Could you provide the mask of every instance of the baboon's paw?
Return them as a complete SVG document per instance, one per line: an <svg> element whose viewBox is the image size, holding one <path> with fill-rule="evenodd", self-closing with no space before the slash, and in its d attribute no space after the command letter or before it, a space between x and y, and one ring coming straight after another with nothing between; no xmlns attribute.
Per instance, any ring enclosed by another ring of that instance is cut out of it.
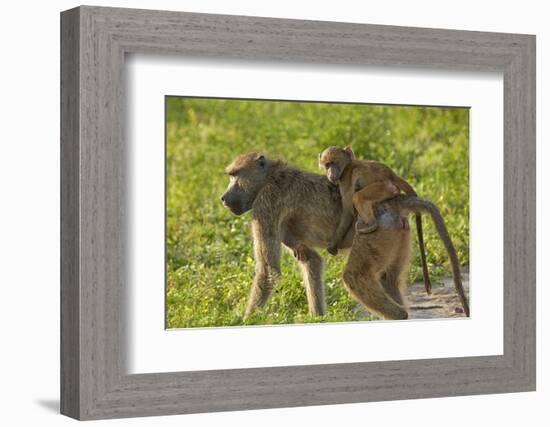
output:
<svg viewBox="0 0 550 427"><path fill-rule="evenodd" d="M338 248L335 246L329 246L327 249L328 252L332 255L337 255L338 252Z"/></svg>

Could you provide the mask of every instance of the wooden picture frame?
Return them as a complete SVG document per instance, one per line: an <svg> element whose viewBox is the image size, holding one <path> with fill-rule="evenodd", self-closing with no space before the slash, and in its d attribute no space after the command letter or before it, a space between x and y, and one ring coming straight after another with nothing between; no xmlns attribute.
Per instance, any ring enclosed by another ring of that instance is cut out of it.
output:
<svg viewBox="0 0 550 427"><path fill-rule="evenodd" d="M535 390L535 36L508 34L232 16L82 6L61 13L61 413L81 420L298 406L525 391ZM125 210L126 163L124 136L124 58L127 53L177 54L198 57L235 58L352 65L410 66L454 70L490 70L504 73L504 319L503 355L454 358L145 374L126 375L125 279L127 270Z"/></svg>

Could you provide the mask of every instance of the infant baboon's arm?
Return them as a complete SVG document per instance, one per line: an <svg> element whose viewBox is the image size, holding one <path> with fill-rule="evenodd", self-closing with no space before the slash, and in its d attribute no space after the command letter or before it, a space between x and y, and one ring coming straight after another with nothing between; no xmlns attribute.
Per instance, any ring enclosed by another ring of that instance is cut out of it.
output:
<svg viewBox="0 0 550 427"><path fill-rule="evenodd" d="M350 208L344 208L341 215L340 220L338 224L337 229L327 249L330 254L335 255L338 253L338 245L346 235L355 218L353 206Z"/></svg>

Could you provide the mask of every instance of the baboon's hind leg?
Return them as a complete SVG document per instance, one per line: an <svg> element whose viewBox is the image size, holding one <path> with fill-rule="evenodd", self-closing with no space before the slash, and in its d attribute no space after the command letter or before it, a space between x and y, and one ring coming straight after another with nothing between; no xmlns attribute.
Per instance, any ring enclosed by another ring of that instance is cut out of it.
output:
<svg viewBox="0 0 550 427"><path fill-rule="evenodd" d="M406 282L410 264L410 236L408 233L403 235L403 239L399 243L400 245L395 257L393 263L388 266L381 280L381 282L385 290L391 297L395 301L406 308L406 302L403 296L406 288Z"/></svg>
<svg viewBox="0 0 550 427"><path fill-rule="evenodd" d="M375 231L378 227L378 223L373 210L373 203L391 198L400 192L398 189L391 181L381 181L372 183L354 193L352 200L359 217L363 221L358 221L356 224L356 229L359 234L367 234Z"/></svg>
<svg viewBox="0 0 550 427"><path fill-rule="evenodd" d="M407 270L402 268L402 266L398 263L390 266L381 279L381 282L384 289L391 298L400 305L404 307L406 306L406 302L403 296L406 285L406 280Z"/></svg>
<svg viewBox="0 0 550 427"><path fill-rule="evenodd" d="M344 280L346 287L352 296L370 311L386 319L394 320L407 319L408 315L407 311L391 298L385 291L380 282L376 277L369 273L363 274L346 271L344 273Z"/></svg>
<svg viewBox="0 0 550 427"><path fill-rule="evenodd" d="M376 268L378 255L375 250L370 250L370 245L364 241L360 241L356 238L346 266L344 271L343 278L346 288L354 298L366 307L370 311L386 319L407 319L408 315L407 311L391 297L386 292L380 280L381 272L381 268Z"/></svg>
<svg viewBox="0 0 550 427"><path fill-rule="evenodd" d="M396 284L395 275L392 274L392 272L386 272L381 276L380 281L386 293L397 303L401 305L404 305L403 297L399 288Z"/></svg>

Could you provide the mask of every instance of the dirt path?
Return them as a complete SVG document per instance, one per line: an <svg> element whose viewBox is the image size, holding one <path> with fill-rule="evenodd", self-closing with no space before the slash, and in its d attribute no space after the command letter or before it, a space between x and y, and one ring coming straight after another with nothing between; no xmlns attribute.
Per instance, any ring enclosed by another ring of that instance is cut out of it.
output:
<svg viewBox="0 0 550 427"><path fill-rule="evenodd" d="M432 287L432 295L427 295L423 283L416 283L408 287L409 319L428 319L439 318L462 317L464 316L459 298L455 290L452 278L443 279L443 284L434 284ZM469 295L469 272L462 272L462 279L464 288L467 295Z"/></svg>
<svg viewBox="0 0 550 427"><path fill-rule="evenodd" d="M427 319L448 318L465 317L460 300L455 290L452 278L446 278L436 283L432 284L432 294L428 296L421 281L408 287L407 292L409 319ZM356 320L373 320L364 306L357 304L357 316ZM467 296L469 296L469 272L464 270L461 274L463 285Z"/></svg>

